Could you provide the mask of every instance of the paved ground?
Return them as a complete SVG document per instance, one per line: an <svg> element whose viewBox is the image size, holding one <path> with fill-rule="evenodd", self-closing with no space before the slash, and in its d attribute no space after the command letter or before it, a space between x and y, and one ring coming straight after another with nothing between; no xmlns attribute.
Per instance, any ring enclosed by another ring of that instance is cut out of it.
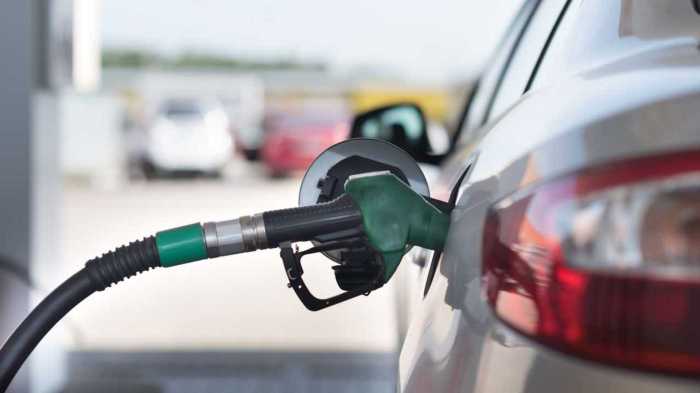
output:
<svg viewBox="0 0 700 393"><path fill-rule="evenodd" d="M209 352L163 353L143 352L131 353L110 353L96 352L71 354L69 359L70 379L60 393L126 392L135 393L214 393L229 392L244 393L342 393L346 392L387 393L395 391L395 357L389 354L344 353L250 352L241 351L232 353Z"/></svg>
<svg viewBox="0 0 700 393"><path fill-rule="evenodd" d="M152 272L130 280L101 294L95 295L79 306L71 315L73 327L69 347L79 351L163 351L231 351L244 350L320 352L343 351L385 353L393 351L396 343L392 290L388 286L371 296L315 313L307 311L286 286L285 276L276 251L265 251ZM41 278L45 286L52 286L80 267L85 260L112 247L159 230L193 222L231 218L245 214L295 205L299 178L272 180L266 177L255 167L243 163L234 165L224 179L168 180L135 183L113 191L102 191L75 185L66 186L63 202L60 269L51 276ZM329 264L320 262L307 265L306 275L328 295L334 286Z"/></svg>

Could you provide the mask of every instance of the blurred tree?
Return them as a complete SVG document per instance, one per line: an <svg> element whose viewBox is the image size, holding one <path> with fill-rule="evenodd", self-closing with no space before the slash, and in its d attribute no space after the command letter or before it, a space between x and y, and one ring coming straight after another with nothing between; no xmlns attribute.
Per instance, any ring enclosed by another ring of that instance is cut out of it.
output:
<svg viewBox="0 0 700 393"><path fill-rule="evenodd" d="M136 49L109 49L102 52L102 66L109 68L142 68L158 65L161 61L157 56L149 52Z"/></svg>
<svg viewBox="0 0 700 393"><path fill-rule="evenodd" d="M187 52L171 58L163 57L148 51L136 49L108 49L103 52L102 59L103 68L144 68L148 67L174 69L212 69L235 70L302 70L323 71L327 69L327 65L320 61L299 61L292 59L260 60L245 58L236 58L214 54Z"/></svg>

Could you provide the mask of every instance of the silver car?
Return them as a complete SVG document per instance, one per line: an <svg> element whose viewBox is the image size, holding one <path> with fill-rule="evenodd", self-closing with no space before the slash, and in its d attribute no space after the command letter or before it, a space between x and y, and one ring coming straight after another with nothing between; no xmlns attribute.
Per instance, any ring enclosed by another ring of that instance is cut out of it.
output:
<svg viewBox="0 0 700 393"><path fill-rule="evenodd" d="M410 295L407 329L399 359L399 392L700 392L700 109L700 5L692 0L546 0L525 2L467 104L450 153L443 157L412 152L420 161L441 164L437 198L454 201L450 233L444 252L432 255L416 250L421 267L403 266L402 270L419 270L420 287Z"/></svg>

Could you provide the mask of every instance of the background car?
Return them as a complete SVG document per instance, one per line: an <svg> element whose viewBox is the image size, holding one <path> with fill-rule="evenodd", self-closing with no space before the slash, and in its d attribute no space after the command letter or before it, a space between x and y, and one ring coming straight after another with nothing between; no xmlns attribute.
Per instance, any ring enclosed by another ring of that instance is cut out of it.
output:
<svg viewBox="0 0 700 393"><path fill-rule="evenodd" d="M467 104L448 155L430 158L430 144L404 146L409 150L443 166L435 197L454 203L450 232L444 252L432 253L428 263L400 268L420 284L403 302L410 323L404 339L399 368L400 392L697 392L700 373L700 342L697 338L699 293L697 223L700 218L700 120L697 109L700 104L700 8L695 1L557 0L525 2ZM357 117L353 129L385 117L389 111L406 110L405 104ZM406 144L406 138L395 139L389 141Z"/></svg>
<svg viewBox="0 0 700 393"><path fill-rule="evenodd" d="M229 129L227 116L223 109L215 103L196 99L173 99L164 102L160 107L147 132L147 143L144 167L145 172L150 175L172 172L199 172L211 174L219 174L231 158L233 151L233 142Z"/></svg>
<svg viewBox="0 0 700 393"><path fill-rule="evenodd" d="M334 144L347 138L349 134L348 117L344 112L336 112L324 110L307 110L297 113L289 112L272 115L265 122L265 135L262 150L262 160L267 170L273 175L278 176L305 170L321 152Z"/></svg>

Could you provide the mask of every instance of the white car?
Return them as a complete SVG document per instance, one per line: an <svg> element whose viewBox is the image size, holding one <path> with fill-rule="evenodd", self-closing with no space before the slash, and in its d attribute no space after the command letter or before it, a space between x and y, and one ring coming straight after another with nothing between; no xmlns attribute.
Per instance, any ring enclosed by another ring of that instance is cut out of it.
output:
<svg viewBox="0 0 700 393"><path fill-rule="evenodd" d="M404 148L422 163L440 164L440 175L431 195L452 204L451 225L443 252L414 249L419 264L401 267L406 274L399 315L405 331L398 368L398 391L404 393L444 392L515 393L603 392L632 393L700 391L700 235L700 0L532 0L524 1L504 40L467 101L447 156L431 157L427 126L419 108L404 104L380 108L356 117L353 136L368 136L383 119L392 119L391 132L375 134Z"/></svg>
<svg viewBox="0 0 700 393"><path fill-rule="evenodd" d="M233 151L233 140L229 128L229 120L223 108L219 104L191 99L178 99L164 102L159 109L150 127L147 131L144 167L147 175L177 172L198 172L212 174L219 174L232 157Z"/></svg>

